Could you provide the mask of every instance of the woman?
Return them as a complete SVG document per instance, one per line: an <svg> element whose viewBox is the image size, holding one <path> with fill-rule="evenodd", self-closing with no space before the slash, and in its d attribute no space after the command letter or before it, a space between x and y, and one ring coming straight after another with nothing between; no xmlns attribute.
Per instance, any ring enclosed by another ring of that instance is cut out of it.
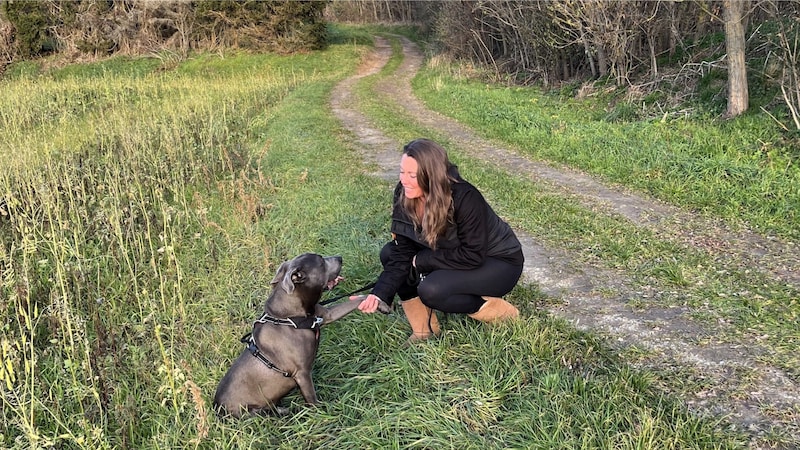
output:
<svg viewBox="0 0 800 450"><path fill-rule="evenodd" d="M392 241L384 246L380 254L383 270L371 292L358 308L363 312L372 313L377 310L378 298L390 304L397 294L413 331L409 341L426 339L441 331L433 309L449 313L465 313L478 321L497 322L519 316L518 309L500 297L512 290L521 276L524 260L520 244L510 226L498 217L477 189L461 177L456 166L451 163L444 148L431 140L417 139L405 145L401 159L399 181L395 190L391 227Z"/></svg>

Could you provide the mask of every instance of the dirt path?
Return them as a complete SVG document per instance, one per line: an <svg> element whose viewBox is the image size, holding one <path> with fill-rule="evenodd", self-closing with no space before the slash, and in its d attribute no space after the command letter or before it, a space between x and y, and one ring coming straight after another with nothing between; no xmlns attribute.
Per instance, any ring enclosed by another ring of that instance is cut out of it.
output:
<svg viewBox="0 0 800 450"><path fill-rule="evenodd" d="M779 369L763 364L757 356L765 350L752 343L736 345L714 341L715 331L692 320L687 308L661 308L633 309L627 301L655 294L634 289L626 273L576 264L566 251L542 246L534 237L518 232L526 256L525 281L537 284L543 292L564 301L549 312L568 320L580 329L589 329L607 336L621 346L635 346L649 350L655 355L646 364L658 368L692 366L705 378L707 389L683 399L689 407L701 414L722 415L751 435L753 449L762 447L761 437L772 430L794 436L795 442L787 448L800 447L800 386ZM403 61L396 71L376 85L376 95L388 102L395 102L423 126L447 135L472 157L481 158L516 177L528 177L556 192L565 193L587 207L623 217L635 225L649 228L660 238L686 247L713 251L722 267L751 267L791 286L800 286L800 252L795 245L747 231L731 230L720 222L704 219L683 210L617 187L605 185L582 173L533 161L478 136L470 129L425 107L412 93L410 82L422 63L422 55L415 45L404 38L399 38L403 46ZM379 72L391 57L392 49L388 41L377 37L375 51L364 61L357 74L339 84L332 93L331 108L355 138L355 147L375 170L373 176L395 181L401 144L387 137L357 110L352 88L362 78Z"/></svg>

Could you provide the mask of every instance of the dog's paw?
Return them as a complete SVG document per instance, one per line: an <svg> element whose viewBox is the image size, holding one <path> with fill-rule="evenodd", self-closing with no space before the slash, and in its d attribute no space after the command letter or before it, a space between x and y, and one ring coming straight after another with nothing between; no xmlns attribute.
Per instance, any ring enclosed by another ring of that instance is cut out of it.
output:
<svg viewBox="0 0 800 450"><path fill-rule="evenodd" d="M378 311L384 314L390 314L392 311L390 306L381 300L379 300L378 305Z"/></svg>
<svg viewBox="0 0 800 450"><path fill-rule="evenodd" d="M392 312L392 308L382 300L378 300L377 312L378 311L384 314L389 314ZM367 295L354 295L349 297L350 302L357 302L359 303L367 298Z"/></svg>

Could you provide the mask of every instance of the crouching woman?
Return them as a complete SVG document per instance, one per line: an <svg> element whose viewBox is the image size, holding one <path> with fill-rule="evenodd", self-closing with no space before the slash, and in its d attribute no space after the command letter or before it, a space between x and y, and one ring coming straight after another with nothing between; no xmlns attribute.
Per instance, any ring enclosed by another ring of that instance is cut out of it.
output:
<svg viewBox="0 0 800 450"><path fill-rule="evenodd" d="M524 260L520 243L510 226L497 216L478 189L462 178L456 166L451 163L444 148L428 139L417 139L405 145L400 162L399 182L395 189L391 228L392 240L384 246L380 254L383 270L371 292L358 308L363 312L372 313L377 310L378 298L390 304L397 294L412 329L411 341L426 339L439 333L440 329L434 310L450 313L463 313L479 321L493 323L518 317L519 309L501 298L512 290L521 276Z"/></svg>

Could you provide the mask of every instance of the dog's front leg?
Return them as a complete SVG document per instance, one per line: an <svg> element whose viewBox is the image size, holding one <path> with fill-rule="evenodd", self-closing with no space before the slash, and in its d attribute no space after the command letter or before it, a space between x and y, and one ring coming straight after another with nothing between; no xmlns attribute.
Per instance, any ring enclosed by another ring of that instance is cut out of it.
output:
<svg viewBox="0 0 800 450"><path fill-rule="evenodd" d="M346 301L331 307L325 307L318 304L316 307L316 315L321 317L324 319L323 324L327 324L335 321L348 314L357 308L360 303L360 300L348 300Z"/></svg>
<svg viewBox="0 0 800 450"><path fill-rule="evenodd" d="M358 306L367 296L361 295L329 308L319 305L316 306L316 315L324 318L323 324L327 324L336 320L337 320L355 310ZM391 312L391 308L385 302L380 301L378 309L381 313L388 314Z"/></svg>
<svg viewBox="0 0 800 450"><path fill-rule="evenodd" d="M299 371L293 376L306 403L310 405L318 405L318 400L314 384L310 371Z"/></svg>

